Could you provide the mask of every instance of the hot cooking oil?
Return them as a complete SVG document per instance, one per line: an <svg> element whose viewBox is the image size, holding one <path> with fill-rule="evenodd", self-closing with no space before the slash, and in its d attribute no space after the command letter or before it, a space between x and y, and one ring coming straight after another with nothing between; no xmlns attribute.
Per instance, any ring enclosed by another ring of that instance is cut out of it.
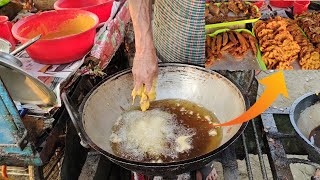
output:
<svg viewBox="0 0 320 180"><path fill-rule="evenodd" d="M210 152L219 147L222 140L222 129L218 127L219 128L213 128L212 123L220 123L213 113L205 108L198 105L192 102L184 100L178 99L165 99L151 102L150 107L147 111L158 109L164 111L173 115L178 124L183 126L188 129L192 129L194 134L192 138L191 146L193 147L189 151L180 153L175 158L168 156L161 156L160 162L167 162L184 160L189 159L203 155ZM113 151L116 155L133 160L132 157L124 153L123 151L117 143L111 143ZM151 156L147 154L143 159L140 159L137 161L148 162L155 160L155 157L151 157ZM118 131L121 125L117 125L113 127L113 131ZM130 111L137 110L141 109L139 107L135 107L129 110Z"/></svg>

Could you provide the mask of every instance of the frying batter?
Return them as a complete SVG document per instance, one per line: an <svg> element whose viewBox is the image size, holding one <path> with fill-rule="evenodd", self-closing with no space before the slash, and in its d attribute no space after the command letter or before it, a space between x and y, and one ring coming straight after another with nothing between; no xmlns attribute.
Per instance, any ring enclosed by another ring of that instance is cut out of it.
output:
<svg viewBox="0 0 320 180"><path fill-rule="evenodd" d="M218 123L217 119L212 112L194 103L185 100L177 99L168 99L151 102L149 111L141 112L138 107L125 112L122 115L116 122L113 128L113 132L110 138L112 150L116 154L121 157L135 161L148 162L164 162L179 161L201 156L219 147L222 139L222 129L218 127L213 127L209 125L213 123Z"/></svg>
<svg viewBox="0 0 320 180"><path fill-rule="evenodd" d="M187 152L192 148L191 143L191 139L195 134L193 129L187 128L180 124L178 122L174 115L159 109L154 109L143 112L136 110L125 112L119 122L119 126L114 126L114 130L110 138L115 152L120 156L137 161L159 161L163 162L164 158L171 161L177 159L179 153Z"/></svg>

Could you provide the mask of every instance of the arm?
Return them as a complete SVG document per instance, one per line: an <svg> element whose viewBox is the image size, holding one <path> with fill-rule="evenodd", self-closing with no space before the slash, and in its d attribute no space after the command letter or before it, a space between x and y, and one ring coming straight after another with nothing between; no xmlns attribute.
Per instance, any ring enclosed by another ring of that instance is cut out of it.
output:
<svg viewBox="0 0 320 180"><path fill-rule="evenodd" d="M138 89L141 85L145 84L148 92L151 88L153 79L157 76L158 68L158 64L157 60L155 46L154 48L152 29L151 20L152 0L129 0L129 8L133 24L135 35L135 40L136 52L134 60L132 69L134 78L135 88Z"/></svg>

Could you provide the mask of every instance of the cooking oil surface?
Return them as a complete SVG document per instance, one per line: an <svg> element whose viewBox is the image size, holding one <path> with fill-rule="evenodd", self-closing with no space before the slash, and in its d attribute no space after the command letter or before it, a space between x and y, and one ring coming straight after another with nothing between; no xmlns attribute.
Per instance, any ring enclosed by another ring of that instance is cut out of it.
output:
<svg viewBox="0 0 320 180"><path fill-rule="evenodd" d="M219 147L222 139L222 128L215 128L211 125L214 123L219 123L219 122L212 112L192 102L178 99L168 99L151 102L150 107L147 112L158 110L165 112L173 117L167 126L169 128L164 132L170 132L170 126L175 135L172 135L177 142L178 136L185 138L189 138L187 142L191 147L189 150L181 152L177 152L177 148L172 146L175 143L164 142L164 146L167 150L159 156L155 156L150 153L141 151L141 144L135 147L139 151L128 151L129 141L125 141L123 140L129 137L124 138L123 135L129 136L129 131L120 133L120 130L125 127L124 121L119 120L113 127L113 134L118 138L113 138L113 142L111 139L111 145L114 153L118 156L135 161L146 162L168 162L185 160L200 156L210 152ZM154 143L161 140L156 138L161 136L152 135L152 131L147 133L154 137ZM133 111L137 111L140 107L135 107L124 113L124 115ZM153 125L148 126L148 124L140 131L144 131L150 127L149 131ZM138 152L143 153L143 158L137 155ZM148 135L144 135L146 141L148 141ZM160 122L156 121L160 125L156 125L162 128ZM158 129L153 129L155 135ZM164 134L167 136L172 136L170 134ZM172 139L167 138L170 142ZM126 122L132 122L131 120ZM130 125L132 128L134 125ZM138 130L138 127L134 128Z"/></svg>
<svg viewBox="0 0 320 180"><path fill-rule="evenodd" d="M318 127L311 131L309 138L313 143L316 147L320 148L320 126L318 126Z"/></svg>

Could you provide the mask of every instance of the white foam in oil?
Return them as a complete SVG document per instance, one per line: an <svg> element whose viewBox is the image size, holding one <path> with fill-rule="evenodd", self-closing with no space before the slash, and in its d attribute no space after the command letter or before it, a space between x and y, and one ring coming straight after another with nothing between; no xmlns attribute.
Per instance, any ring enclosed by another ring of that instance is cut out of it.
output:
<svg viewBox="0 0 320 180"><path fill-rule="evenodd" d="M150 104L149 110L145 112L140 112L139 108L130 110L123 113L115 123L113 127L113 132L110 139L113 152L118 156L135 161L156 163L163 162L169 162L183 160L202 155L216 149L220 145L222 138L222 130L219 128L213 128L211 124L219 122L212 112L194 103L188 101L176 99L168 99L166 100L155 101Z"/></svg>
<svg viewBox="0 0 320 180"><path fill-rule="evenodd" d="M142 160L146 158L159 161L163 157L169 157L173 159L177 158L179 152L183 151L187 151L192 148L191 144L194 131L183 126L179 125L174 115L159 109L154 109L144 112L142 112L137 110L125 112L121 117L122 117L119 123L118 131L114 131L111 136L110 139L112 143L117 143L122 155L131 159ZM179 137L188 137L186 141L182 142L182 144L176 141ZM178 148L180 151L176 151Z"/></svg>

